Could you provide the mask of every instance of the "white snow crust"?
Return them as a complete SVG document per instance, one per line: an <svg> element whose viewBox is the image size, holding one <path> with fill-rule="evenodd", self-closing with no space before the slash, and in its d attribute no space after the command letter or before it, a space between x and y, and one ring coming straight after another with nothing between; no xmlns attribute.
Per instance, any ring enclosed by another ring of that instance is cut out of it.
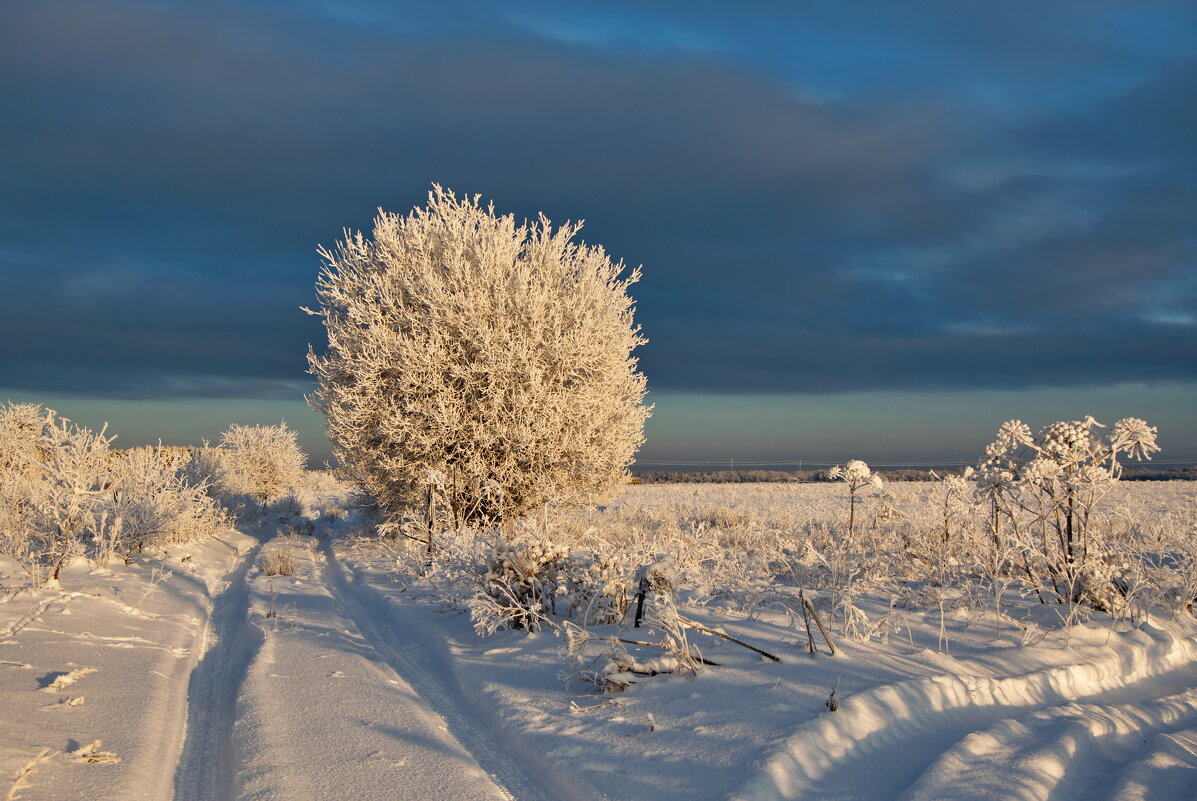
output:
<svg viewBox="0 0 1197 801"><path fill-rule="evenodd" d="M902 629L884 640L837 640L838 655L808 655L804 640L780 612L685 605L685 615L780 655L779 665L713 637L700 640L704 657L721 664L691 677L641 677L622 694L601 695L568 678L563 639L548 631L477 637L467 614L397 578L386 550L338 536L351 524L318 513L337 499L304 499L314 536L284 536L281 525L222 533L214 540L178 547L166 559L94 569L81 560L63 572L59 588L23 589L15 565L0 563L0 794L7 801L98 801L102 799L519 799L698 801L702 799L1094 799L1186 801L1197 797L1197 629L1191 617L1153 616L1139 627L1099 616L1068 631L1042 626L1030 644L995 643L993 625L961 611L949 615L951 653L939 651L939 621L909 614ZM724 488L720 504L750 515L760 488ZM266 575L263 547L288 549L295 575ZM674 489L641 487L621 501L651 507ZM834 684L841 700L835 713L824 705ZM1197 490L1186 488L1184 502L1190 510Z"/></svg>

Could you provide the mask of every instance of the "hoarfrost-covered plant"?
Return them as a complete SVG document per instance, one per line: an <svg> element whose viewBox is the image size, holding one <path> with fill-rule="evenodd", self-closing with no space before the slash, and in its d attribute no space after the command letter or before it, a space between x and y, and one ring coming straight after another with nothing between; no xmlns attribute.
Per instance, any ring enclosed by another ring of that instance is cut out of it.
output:
<svg viewBox="0 0 1197 801"><path fill-rule="evenodd" d="M222 434L220 445L224 450L219 463L221 482L229 491L251 495L262 503L279 499L300 483L303 476L306 457L298 445L296 432L288 428L284 422L276 426L252 425L233 425Z"/></svg>
<svg viewBox="0 0 1197 801"><path fill-rule="evenodd" d="M16 555L22 554L29 546L28 516L30 499L41 478L43 463L41 437L45 414L40 406L32 404L0 404L0 552Z"/></svg>
<svg viewBox="0 0 1197 801"><path fill-rule="evenodd" d="M106 502L110 497L111 480L108 469L110 436L71 423L51 410L24 404L0 408L0 504L0 550L16 559L38 582L58 579L63 566L75 556L82 555L97 532L112 530Z"/></svg>
<svg viewBox="0 0 1197 801"><path fill-rule="evenodd" d="M32 529L50 539L48 553L53 563L51 579L57 581L64 563L85 551L85 535L104 517L103 510L111 483L108 469L109 447L114 437L106 435L106 426L98 432L74 424L52 411L47 412L42 430L41 445L44 456L42 485L34 492L30 506Z"/></svg>
<svg viewBox="0 0 1197 801"><path fill-rule="evenodd" d="M559 572L568 554L567 549L544 542L529 542L509 543L500 539L494 546L487 562L487 573L484 580L484 595L476 599L471 608L476 629L481 633L492 633L500 627L538 631L544 622L551 621L560 582Z"/></svg>
<svg viewBox="0 0 1197 801"><path fill-rule="evenodd" d="M46 413L36 404L6 404L0 407L0 477L31 480L40 473L39 465L42 460L42 446L40 440Z"/></svg>
<svg viewBox="0 0 1197 801"><path fill-rule="evenodd" d="M185 470L187 454L167 448L137 448L121 452L110 450L111 436L75 425L55 412L30 405L0 406L0 553L13 557L38 584L59 578L63 566L76 556L85 556L104 566L117 554L210 536L227 518L207 492L203 483L190 481Z"/></svg>
<svg viewBox="0 0 1197 801"><path fill-rule="evenodd" d="M122 522L118 544L123 550L141 552L148 547L157 547L174 542L186 542L210 536L227 522L226 513L208 493L205 484L191 481L186 466L188 459L161 447L133 448L120 454L112 469L113 500L110 507L114 518Z"/></svg>
<svg viewBox="0 0 1197 801"><path fill-rule="evenodd" d="M1118 420L1107 436L1100 436L1103 425L1088 415L1084 420L1054 422L1032 436L1028 427L1016 419L1003 424L978 470L978 498L990 504L991 534L996 548L1002 545L1001 519L1006 518L1017 528L1020 516L1029 513L1039 537L1040 554L1056 595L1072 604L1084 597L1095 606L1105 606L1109 591L1101 566L1090 558L1095 542L1090 526L1092 509L1110 491L1123 473L1120 458L1147 459L1160 450L1156 441L1157 429L1137 417Z"/></svg>
<svg viewBox="0 0 1197 801"><path fill-rule="evenodd" d="M871 486L877 488L882 487L882 480L880 475L872 473L867 464L860 460L849 460L845 466L836 465L829 470L828 474L830 478L844 481L848 485L850 496L850 504L848 528L848 538L851 539L853 534L856 502L856 495L859 490Z"/></svg>
<svg viewBox="0 0 1197 801"><path fill-rule="evenodd" d="M397 519L404 509L427 502L426 475L444 476L438 492L458 523L511 518L548 503L586 502L620 487L643 437L645 381L631 352L644 341L633 321L633 302L626 292L640 271L628 273L601 248L573 242L581 225L568 223L555 229L545 217L518 226L513 218L435 185L427 205L403 216L379 211L371 237L348 233L332 252L320 250L326 262L317 285L329 341L327 354L308 356L319 385L313 404L326 414L328 435L346 473L372 494L385 514Z"/></svg>

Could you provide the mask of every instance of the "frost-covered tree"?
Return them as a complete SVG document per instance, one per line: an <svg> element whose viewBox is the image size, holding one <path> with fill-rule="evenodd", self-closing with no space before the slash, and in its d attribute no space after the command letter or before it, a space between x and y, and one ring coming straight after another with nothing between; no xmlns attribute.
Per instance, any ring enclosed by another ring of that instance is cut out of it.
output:
<svg viewBox="0 0 1197 801"><path fill-rule="evenodd" d="M574 242L580 223L553 228L546 217L522 224L490 207L435 186L426 205L404 216L379 211L371 237L348 233L332 252L320 249L326 263L316 286L329 341L327 354L308 357L320 386L312 403L326 414L329 439L346 472L374 496L383 512L393 518L406 508L440 497L458 521L508 519L546 503L584 502L620 486L643 438L645 381L631 352L644 341L633 321L633 302L626 290L640 275L613 261L601 247Z"/></svg>
<svg viewBox="0 0 1197 801"><path fill-rule="evenodd" d="M300 482L303 476L306 457L298 445L297 434L283 423L276 426L252 425L233 425L221 435L220 445L223 450L219 462L220 482L231 492L250 495L262 503L276 500L285 495Z"/></svg>

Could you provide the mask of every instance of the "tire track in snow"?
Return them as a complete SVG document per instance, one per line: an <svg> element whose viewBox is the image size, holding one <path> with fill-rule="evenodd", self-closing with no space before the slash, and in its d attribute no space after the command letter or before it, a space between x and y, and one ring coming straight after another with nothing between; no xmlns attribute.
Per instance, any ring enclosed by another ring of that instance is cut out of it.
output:
<svg viewBox="0 0 1197 801"><path fill-rule="evenodd" d="M249 593L246 576L262 548L261 542L248 551L224 579L226 586L215 598L205 636L210 643L190 676L187 698L187 726L183 749L175 772L173 801L227 801L233 797L236 763L232 735L236 714L237 695L249 665L264 639L262 633L248 621Z"/></svg>
<svg viewBox="0 0 1197 801"><path fill-rule="evenodd" d="M323 539L319 548L324 560L324 581L357 628L378 654L446 723L450 732L500 787L515 801L591 801L594 796L565 779L544 757L528 748L513 735L504 731L493 713L469 700L456 680L451 665L441 656L435 634L430 634L425 623L378 591L364 584L355 576L351 579L334 554L329 539Z"/></svg>

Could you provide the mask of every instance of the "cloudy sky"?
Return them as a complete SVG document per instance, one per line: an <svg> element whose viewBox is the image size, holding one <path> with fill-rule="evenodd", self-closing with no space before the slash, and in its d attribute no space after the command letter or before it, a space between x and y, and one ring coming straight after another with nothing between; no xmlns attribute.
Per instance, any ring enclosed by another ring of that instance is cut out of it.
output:
<svg viewBox="0 0 1197 801"><path fill-rule="evenodd" d="M298 309L313 303L318 244L332 244L343 228L368 228L376 207L401 212L423 203L431 182L492 199L500 212L586 220L583 236L645 272L634 292L647 344L640 354L655 407L645 461L972 460L1002 420L1141 416L1160 427L1165 459L1197 460L1197 4L1190 2L776 2L398 2L49 0L0 8L0 334L8 344L0 364L0 399L40 401L92 426L108 419L124 444L215 438L229 422L293 422L319 460L328 457L317 415L305 408L307 346L324 347L321 324Z"/></svg>

